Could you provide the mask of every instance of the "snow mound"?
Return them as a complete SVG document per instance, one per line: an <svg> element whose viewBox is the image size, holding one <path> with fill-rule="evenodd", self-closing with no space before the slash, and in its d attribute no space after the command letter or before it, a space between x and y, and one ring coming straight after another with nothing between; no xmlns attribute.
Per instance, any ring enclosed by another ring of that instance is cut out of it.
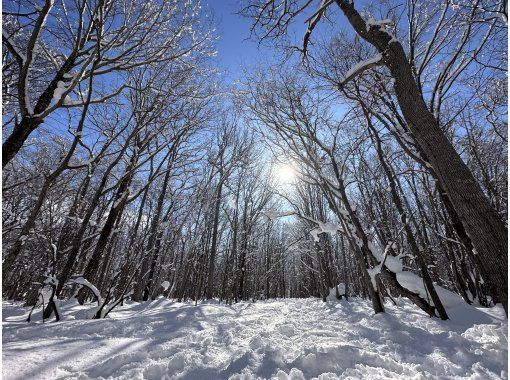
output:
<svg viewBox="0 0 510 380"><path fill-rule="evenodd" d="M329 292L327 298L328 301L336 301L338 300L337 295L337 288L338 290L338 295L341 296L345 296L346 291L344 283L340 283L336 286L337 287L329 288Z"/></svg>
<svg viewBox="0 0 510 380"><path fill-rule="evenodd" d="M172 302L163 298L144 303L128 303L112 312L111 317L101 320L83 320L75 317L96 304L81 306L75 303L62 303L62 311L68 317L61 323L24 322L29 311L18 304L3 302L3 379L167 379L301 379L388 378L457 378L501 379L507 377L507 321L501 308L479 309L463 304L453 306L463 318L444 321L429 318L406 299L397 299L398 306L386 304L387 313L374 315L369 301L356 299L324 303L316 299L292 299L265 301L253 303L243 302L230 306L214 302L197 304Z"/></svg>

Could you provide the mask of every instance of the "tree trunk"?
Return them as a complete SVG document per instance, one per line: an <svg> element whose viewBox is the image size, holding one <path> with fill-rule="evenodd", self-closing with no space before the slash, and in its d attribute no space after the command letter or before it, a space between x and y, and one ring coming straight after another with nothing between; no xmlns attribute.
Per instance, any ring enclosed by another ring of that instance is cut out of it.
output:
<svg viewBox="0 0 510 380"><path fill-rule="evenodd" d="M132 158L116 191L114 198L114 203L111 208L100 234L92 255L85 268L83 275L84 278L92 282L97 273L101 261L101 257L110 237L112 231L117 220L122 214L129 195L129 187L133 174L133 168L136 166L137 158L136 152ZM86 293L87 293L83 287L78 298L79 301L82 305L85 300Z"/></svg>
<svg viewBox="0 0 510 380"><path fill-rule="evenodd" d="M383 55L383 60L395 80L394 89L405 119L416 142L437 175L439 182L449 198L477 253L482 258L479 262L481 273L492 273L487 279L507 313L507 283L508 279L507 264L507 230L496 211L492 207L467 166L462 160L442 131L436 119L428 109L413 75L412 70L402 45L378 25L368 26L349 0L335 0L358 35L377 48Z"/></svg>
<svg viewBox="0 0 510 380"><path fill-rule="evenodd" d="M42 120L34 118L26 118L26 117L21 120L21 122L14 127L12 132L7 138L2 145L2 167L4 168L13 158L17 154L32 131L36 129L41 123L42 125Z"/></svg>
<svg viewBox="0 0 510 380"><path fill-rule="evenodd" d="M159 195L156 209L153 221L152 221L148 245L147 247L146 254L150 256L152 252L153 256L146 284L144 284L144 277L145 273L142 272L142 276L139 281L142 281L143 297L144 302L148 300L153 283L155 269L158 258L160 245L159 242L162 236L162 231L158 231L158 227L160 220L167 191L171 171L172 157L170 157L164 179L162 188ZM163 221L167 221L165 217ZM144 260L148 260L148 258L144 258Z"/></svg>
<svg viewBox="0 0 510 380"><path fill-rule="evenodd" d="M218 227L221 201L222 190L223 184L222 176L222 172L220 170L220 181L217 186L215 204L214 217L212 235L211 252L210 250L209 265L208 280L207 284L206 299L212 299L213 295L214 274L217 248Z"/></svg>
<svg viewBox="0 0 510 380"><path fill-rule="evenodd" d="M378 157L382 167L390 186L390 193L394 204L402 220L403 226L411 251L417 262L427 290L438 312L439 316L442 320L447 320L448 316L444 307L437 293L427 267L427 265L419 248L412 231L408 223L404 208L397 192L397 187L394 178L395 176L391 168L386 161L379 136L376 129L372 125L369 115L365 113L369 128L375 144Z"/></svg>

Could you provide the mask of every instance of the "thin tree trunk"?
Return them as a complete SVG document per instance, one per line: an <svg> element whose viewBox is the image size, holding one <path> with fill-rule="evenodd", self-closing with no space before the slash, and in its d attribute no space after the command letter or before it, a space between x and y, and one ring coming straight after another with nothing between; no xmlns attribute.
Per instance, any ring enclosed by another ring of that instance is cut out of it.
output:
<svg viewBox="0 0 510 380"><path fill-rule="evenodd" d="M507 243L507 230L502 220L492 207L467 166L462 160L442 131L433 114L429 111L413 75L412 70L402 45L378 25L368 26L354 7L353 2L345 0L335 0L358 35L377 48L383 55L384 62L395 80L394 89L405 119L418 145L437 175L439 182L449 198L476 250L482 259L478 261L482 273L492 273L487 279L507 313L507 284L508 280Z"/></svg>
<svg viewBox="0 0 510 380"><path fill-rule="evenodd" d="M219 171L220 179L217 187L216 194L214 214L214 219L213 223L212 236L211 248L209 260L209 267L206 296L206 299L211 299L213 295L214 275L216 258L217 246L218 229L221 200L223 183L222 172L223 171Z"/></svg>
<svg viewBox="0 0 510 380"><path fill-rule="evenodd" d="M448 316L444 307L437 293L427 267L426 263L415 239L412 231L408 223L404 208L397 192L397 187L394 178L395 176L392 170L386 161L379 136L376 130L373 126L367 113L365 114L367 122L375 144L378 157L382 167L390 186L390 193L394 204L402 220L403 226L411 251L417 262L427 290L438 312L439 316L442 320L447 320Z"/></svg>

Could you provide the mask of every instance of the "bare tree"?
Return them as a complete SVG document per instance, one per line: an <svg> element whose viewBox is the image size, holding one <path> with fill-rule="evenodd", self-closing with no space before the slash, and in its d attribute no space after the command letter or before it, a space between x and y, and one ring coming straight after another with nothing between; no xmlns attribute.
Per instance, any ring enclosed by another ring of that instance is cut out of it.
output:
<svg viewBox="0 0 510 380"><path fill-rule="evenodd" d="M122 79L121 73L134 68L179 60L185 61L199 50L206 50L210 33L195 33L197 16L197 4L177 2L165 2L153 1L141 3L131 0L108 1L100 0L83 0L76 2L61 1L57 2L46 0L42 6L22 1L11 2L4 10L4 15L8 21L3 32L2 42L9 52L8 64L17 66L18 71L14 78L9 76L13 106L6 109L10 114L12 130L3 143L3 168L7 165L18 152L32 132L38 128L47 117L63 107L82 106L92 88L82 85L91 76ZM128 83L124 83L110 90L104 95L88 100L94 103L100 103L119 94ZM94 71L90 66L96 60ZM18 104L14 108L14 98Z"/></svg>
<svg viewBox="0 0 510 380"><path fill-rule="evenodd" d="M384 65L390 73L394 83L393 89L407 126L410 136L437 176L438 182L448 198L460 221L478 254L485 259L477 261L480 270L489 275L487 279L507 311L507 232L504 223L494 209L466 164L461 158L441 128L438 119L443 98L460 74L476 59L478 52L482 49L499 19L492 17L488 23L486 38L477 41L479 45L466 54L464 48L473 41L474 30L478 27L478 18L480 13L484 13L478 2L470 5L464 22L466 26L460 35L456 49L444 66L432 90L429 108L424 97L424 89L420 87L419 77L420 73L413 69L413 61L412 50L408 55L399 39L389 30L395 20L387 19L380 21L363 18L352 1L335 0L322 2L318 9L308 20L309 26L304 38L302 51L306 54L310 34L329 6L335 3L341 11L356 34L376 49L377 53L371 58L359 63L348 72L338 86L342 87L350 80L375 66ZM274 1L251 1L243 10L244 14L254 19L254 28L261 26L262 37L278 37L285 33L290 22L311 5L314 1ZM428 42L431 55L438 54L434 40L437 33ZM441 30L444 17L440 15L436 30ZM422 66L426 66L434 58L424 58ZM443 13L447 14L449 6L446 2ZM416 27L421 27L421 23L416 23Z"/></svg>

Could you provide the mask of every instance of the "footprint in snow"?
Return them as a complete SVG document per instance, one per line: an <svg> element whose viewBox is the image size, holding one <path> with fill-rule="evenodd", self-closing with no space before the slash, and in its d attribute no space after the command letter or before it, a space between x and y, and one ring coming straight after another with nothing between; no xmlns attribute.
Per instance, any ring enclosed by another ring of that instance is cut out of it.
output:
<svg viewBox="0 0 510 380"><path fill-rule="evenodd" d="M249 343L249 345L252 350L256 350L262 347L263 343L263 341L261 337L257 335L257 336L252 337Z"/></svg>
<svg viewBox="0 0 510 380"><path fill-rule="evenodd" d="M289 337L295 335L295 330L293 326L291 325L282 325L278 327L279 332L283 335L285 335Z"/></svg>

